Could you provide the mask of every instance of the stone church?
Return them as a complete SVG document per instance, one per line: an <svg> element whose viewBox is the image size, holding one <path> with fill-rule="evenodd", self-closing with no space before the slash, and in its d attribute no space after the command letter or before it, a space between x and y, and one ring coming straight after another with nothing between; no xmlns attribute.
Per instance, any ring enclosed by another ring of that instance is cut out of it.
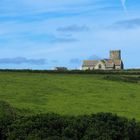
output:
<svg viewBox="0 0 140 140"><path fill-rule="evenodd" d="M110 57L109 59L95 60L85 60L83 61L82 70L119 70L123 69L124 65L123 67L123 61L121 59L121 51L119 50L112 50L114 51L110 51Z"/></svg>

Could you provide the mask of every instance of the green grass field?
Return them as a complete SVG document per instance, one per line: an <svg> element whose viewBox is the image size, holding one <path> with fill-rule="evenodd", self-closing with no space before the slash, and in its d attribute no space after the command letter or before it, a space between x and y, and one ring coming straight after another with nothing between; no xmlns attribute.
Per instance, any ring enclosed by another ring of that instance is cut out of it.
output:
<svg viewBox="0 0 140 140"><path fill-rule="evenodd" d="M9 103L23 114L28 114L45 113L52 112L64 115L73 115L90 114L100 112L108 112L117 113L118 115L125 116L129 118L135 118L140 121L140 83L130 83L126 82L105 80L103 75L96 75L92 74L88 75L72 74L44 74L39 73L9 72L0 72L0 100L5 101Z"/></svg>

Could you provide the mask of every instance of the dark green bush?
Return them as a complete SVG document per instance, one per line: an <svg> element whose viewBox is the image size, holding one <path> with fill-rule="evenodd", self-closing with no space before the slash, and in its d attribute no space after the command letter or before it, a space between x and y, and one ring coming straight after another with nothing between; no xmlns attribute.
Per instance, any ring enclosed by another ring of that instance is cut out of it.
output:
<svg viewBox="0 0 140 140"><path fill-rule="evenodd" d="M140 77L138 76L130 76L116 75L106 75L108 76L104 76L104 79L108 80L117 81L127 82L134 83L138 83L140 81Z"/></svg>
<svg viewBox="0 0 140 140"><path fill-rule="evenodd" d="M33 140L140 140L140 123L136 122L134 119L130 120L127 119L123 117L119 117L116 115L109 113L101 113L90 115L72 117L68 116L62 116L55 114L41 114L33 116L16 116L15 109L12 108L8 103L1 101L0 104L0 140Z"/></svg>
<svg viewBox="0 0 140 140"><path fill-rule="evenodd" d="M5 139L6 137L5 133L6 135L7 132L7 128L9 124L10 126L15 119L16 115L15 111L7 102L1 101L0 102L0 139Z"/></svg>
<svg viewBox="0 0 140 140"><path fill-rule="evenodd" d="M140 140L140 124L136 123L136 121L135 120L131 120L108 113L98 113L100 114L85 116L72 117L60 116L55 114L41 115L27 117L23 117L18 119L8 128L7 139L13 140L17 139L22 140L34 139L41 140L45 139L50 140Z"/></svg>

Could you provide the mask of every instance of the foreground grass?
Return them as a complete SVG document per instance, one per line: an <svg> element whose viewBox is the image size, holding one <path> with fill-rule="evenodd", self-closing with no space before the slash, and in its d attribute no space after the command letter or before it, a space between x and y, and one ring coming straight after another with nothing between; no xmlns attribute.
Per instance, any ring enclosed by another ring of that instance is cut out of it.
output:
<svg viewBox="0 0 140 140"><path fill-rule="evenodd" d="M95 75L61 74L52 74L30 73L16 72L18 73L12 72L0 72L0 100L6 101L10 103L11 105L19 110L21 114L29 114L46 113L50 112L57 113L63 115L78 115L95 113L100 112L108 112L117 113L118 115L125 116L129 118L135 118L140 121L140 84L123 82L119 81L110 81L103 78L104 75Z"/></svg>

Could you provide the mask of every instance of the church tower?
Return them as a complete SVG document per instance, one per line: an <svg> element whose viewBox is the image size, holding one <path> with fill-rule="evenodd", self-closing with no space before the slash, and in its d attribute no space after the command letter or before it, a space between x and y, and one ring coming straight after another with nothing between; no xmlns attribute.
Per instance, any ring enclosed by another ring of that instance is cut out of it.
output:
<svg viewBox="0 0 140 140"><path fill-rule="evenodd" d="M113 60L121 60L121 51L119 50L112 50L114 51L110 51L110 59Z"/></svg>

